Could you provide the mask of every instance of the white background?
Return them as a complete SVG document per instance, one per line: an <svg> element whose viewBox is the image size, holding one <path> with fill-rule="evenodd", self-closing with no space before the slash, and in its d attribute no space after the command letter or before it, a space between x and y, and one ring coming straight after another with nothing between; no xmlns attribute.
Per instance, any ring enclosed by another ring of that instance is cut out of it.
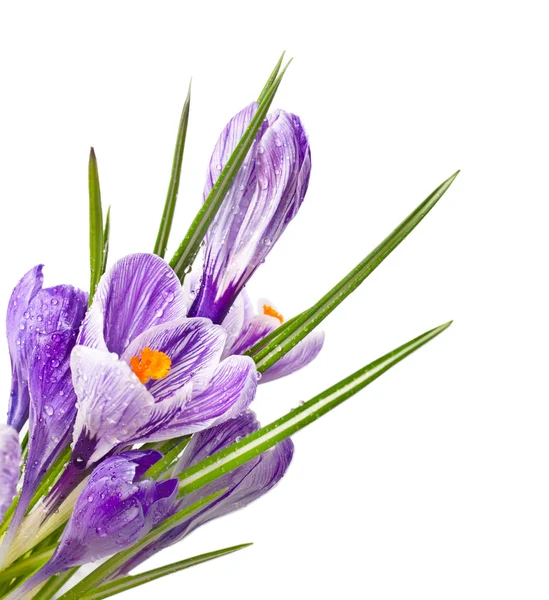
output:
<svg viewBox="0 0 549 600"><path fill-rule="evenodd" d="M261 387L255 408L265 423L404 341L451 318L456 321L447 332L338 409L296 436L296 458L286 478L276 490L244 511L208 525L157 559L155 565L241 542L256 542L250 549L154 583L122 597L197 597L207 599L343 598L356 599L548 598L549 527L547 353L547 187L548 155L547 33L543 2L275 2L92 2L2 3L0 13L0 160L2 311L15 282L33 264L45 262L46 284L65 283L87 286L87 156L92 143L98 155L104 204L112 204L112 257L152 250L167 186L176 129L189 78L193 75L193 98L181 190L171 249L179 242L199 204L208 157L221 128L236 111L256 97L282 49L295 58L274 104L299 114L310 134L314 172L305 206L249 286L253 295L270 297L287 317L307 307L349 270L442 181L460 167L463 171L442 201L405 243L324 324L327 345L315 365L288 379ZM8 397L8 353L4 346L1 358L4 395Z"/></svg>

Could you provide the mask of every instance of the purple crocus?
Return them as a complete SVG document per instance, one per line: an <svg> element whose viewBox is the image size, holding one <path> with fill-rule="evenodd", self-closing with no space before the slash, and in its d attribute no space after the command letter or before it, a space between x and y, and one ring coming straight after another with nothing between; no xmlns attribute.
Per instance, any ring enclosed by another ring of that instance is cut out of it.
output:
<svg viewBox="0 0 549 600"><path fill-rule="evenodd" d="M10 506L16 494L16 489L20 474L21 456L21 450L17 431L12 426L0 424L0 523L6 512Z"/></svg>
<svg viewBox="0 0 549 600"><path fill-rule="evenodd" d="M173 513L190 506L201 498L225 489L225 493L181 525L172 529L150 545L124 565L117 574L127 573L157 552L179 541L199 526L211 520L225 515L246 506L266 493L276 485L284 475L291 461L293 454L293 443L287 438L276 446L197 491L183 497L173 508ZM256 431L260 426L253 412L247 411L237 418L210 429L194 435L171 475L176 475L231 444Z"/></svg>
<svg viewBox="0 0 549 600"><path fill-rule="evenodd" d="M178 488L178 479L170 479L159 482L141 477L162 455L155 451L130 451L105 460L93 473L77 500L74 509L51 559L33 576L8 596L9 600L17 600L55 574L91 561L95 561L130 547L146 535L172 511Z"/></svg>
<svg viewBox="0 0 549 600"><path fill-rule="evenodd" d="M257 384L255 364L249 357L233 356L221 360L226 334L223 328L204 318L186 319L184 297L178 277L163 260L156 256L147 254L135 254L118 261L99 283L94 301L85 319L79 339L71 358L72 377L78 400L78 410L73 435L72 460L45 503L49 513L93 465L110 453L131 444L146 441L159 441L195 432L216 425L241 413L253 400Z"/></svg>
<svg viewBox="0 0 549 600"><path fill-rule="evenodd" d="M25 351L23 371L27 379L22 379L30 396L29 428L30 434L24 481L18 505L2 543L0 558L7 551L24 516L40 480L69 443L76 416L76 397L72 382L70 367L70 355L75 343L87 306L87 294L66 284L38 291L28 304L19 327L21 344Z"/></svg>
<svg viewBox="0 0 549 600"><path fill-rule="evenodd" d="M299 118L283 111L276 111L267 117L211 226L207 236L203 275L198 293L188 315L209 317L215 323L221 323L241 290L256 269L264 260L300 207L308 187L311 165L309 144ZM204 191L204 199L208 196L220 173L250 122L258 107L257 103L252 103L233 118L224 129L214 149Z"/></svg>
<svg viewBox="0 0 549 600"><path fill-rule="evenodd" d="M224 351L222 356L239 355L244 353L283 323L284 319L273 303L265 299L259 299L257 310L253 307L246 290L242 290L222 324L227 333L227 340ZM288 375L304 367L314 360L322 349L324 341L324 331L315 330L263 374L259 383L271 381Z"/></svg>
<svg viewBox="0 0 549 600"><path fill-rule="evenodd" d="M43 276L43 265L38 265L25 274L13 290L8 307L6 325L8 344L12 367L12 387L8 412L8 423L19 431L28 418L30 401L29 389L31 374L31 363L35 358L34 354L38 339L47 335L51 336L57 333L61 335L78 330L84 314L87 300L84 293L70 286L58 286L42 290Z"/></svg>
<svg viewBox="0 0 549 600"><path fill-rule="evenodd" d="M8 345L12 368L12 382L7 422L19 431L28 419L29 409L28 370L28 355L30 327L25 325L25 316L28 312L29 306L31 302L41 289L43 280L42 265L38 265L25 274L14 289L9 302L6 320L6 329Z"/></svg>

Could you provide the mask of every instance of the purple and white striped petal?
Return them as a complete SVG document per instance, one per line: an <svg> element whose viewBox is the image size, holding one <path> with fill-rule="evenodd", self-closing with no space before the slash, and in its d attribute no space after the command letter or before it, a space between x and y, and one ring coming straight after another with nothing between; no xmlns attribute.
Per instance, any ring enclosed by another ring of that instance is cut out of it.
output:
<svg viewBox="0 0 549 600"><path fill-rule="evenodd" d="M151 440L164 440L204 430L236 417L248 408L255 396L257 385L257 372L252 358L241 356L232 356L221 362L215 371L207 387L201 394L191 397L180 412L153 433L149 432L144 439Z"/></svg>
<svg viewBox="0 0 549 600"><path fill-rule="evenodd" d="M73 462L83 471L120 444L132 439L138 431L148 423L151 410L155 403L152 395L138 379L128 364L120 359L114 354L83 346L76 346L71 355L71 367L74 386L78 400L78 409L73 434Z"/></svg>
<svg viewBox="0 0 549 600"><path fill-rule="evenodd" d="M121 259L103 276L97 288L92 305L84 322L78 343L87 346L116 353L120 356L136 337L150 328L185 316L186 310L183 293L178 277L164 260L152 254L132 254Z"/></svg>
<svg viewBox="0 0 549 600"><path fill-rule="evenodd" d="M184 386L192 381L194 393L199 393L206 388L220 360L227 335L221 326L213 325L209 319L194 318L175 321L149 329L134 339L123 354L121 358L129 364L133 356L139 355L140 351L147 348L165 353L171 359L171 368L169 373L165 378L148 382L146 386L157 403L167 399L175 394Z"/></svg>
<svg viewBox="0 0 549 600"><path fill-rule="evenodd" d="M21 456L21 450L19 440L18 433L12 426L0 424L0 523L5 513L10 506L16 494L16 489L20 474Z"/></svg>
<svg viewBox="0 0 549 600"><path fill-rule="evenodd" d="M18 431L22 428L28 417L29 405L28 378L27 365L28 360L27 349L27 333L24 322L24 315L28 313L28 308L31 301L42 288L43 278L42 270L44 265L38 265L26 273L13 290L8 307L6 321L6 329L8 345L12 368L12 385L8 413L8 423Z"/></svg>
<svg viewBox="0 0 549 600"><path fill-rule="evenodd" d="M212 225L206 241L206 249L203 275L199 292L189 312L189 316L201 316L210 318L216 323L222 322L236 298L254 271L265 258L301 205L308 186L311 165L309 145L299 118L283 111L277 111L269 116ZM205 190L205 198L257 108L254 103L237 115L226 127L214 151Z"/></svg>
<svg viewBox="0 0 549 600"><path fill-rule="evenodd" d="M240 337L243 330L255 315L254 307L245 289L238 296L222 323L222 327L226 330L227 338L223 354L223 358L232 354L238 354L230 351Z"/></svg>

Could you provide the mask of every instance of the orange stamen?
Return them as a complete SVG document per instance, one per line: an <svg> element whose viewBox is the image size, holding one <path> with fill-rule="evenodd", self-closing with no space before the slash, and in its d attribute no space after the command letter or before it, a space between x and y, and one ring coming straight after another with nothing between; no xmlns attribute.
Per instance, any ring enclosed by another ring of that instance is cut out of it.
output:
<svg viewBox="0 0 549 600"><path fill-rule="evenodd" d="M146 346L138 355L132 357L130 361L130 367L139 379L141 383L146 384L150 379L157 380L161 380L167 376L171 367L171 360L168 355L162 352L154 350Z"/></svg>
<svg viewBox="0 0 549 600"><path fill-rule="evenodd" d="M284 319L282 315L278 312L271 306L267 305L263 305L263 311L265 315L277 318L280 322L281 323L283 323Z"/></svg>

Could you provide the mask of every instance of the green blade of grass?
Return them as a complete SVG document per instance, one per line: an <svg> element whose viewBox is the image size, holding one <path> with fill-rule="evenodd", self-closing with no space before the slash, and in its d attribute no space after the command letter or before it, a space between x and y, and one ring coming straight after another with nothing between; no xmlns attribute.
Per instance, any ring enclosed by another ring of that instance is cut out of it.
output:
<svg viewBox="0 0 549 600"><path fill-rule="evenodd" d="M268 449L297 432L334 408L361 390L413 352L437 336L450 326L449 322L425 333L397 348L354 373L269 425L262 428L234 444L216 453L185 471L179 476L182 493L187 494L202 487L264 452Z"/></svg>
<svg viewBox="0 0 549 600"><path fill-rule="evenodd" d="M275 81L279 73L285 54L285 52L283 52L273 70L266 83L257 100L260 105L267 95L270 88Z"/></svg>
<svg viewBox="0 0 549 600"><path fill-rule="evenodd" d="M95 291L97 285L101 276L102 270L104 245L103 240L104 233L100 186L97 161L93 147L90 152L88 171L89 183L89 234L90 256L90 287L89 304L91 305Z"/></svg>
<svg viewBox="0 0 549 600"><path fill-rule="evenodd" d="M107 211L104 230L103 237L103 249L102 262L101 275L104 274L107 266L109 250L110 234L110 216L111 208L110 205Z"/></svg>
<svg viewBox="0 0 549 600"><path fill-rule="evenodd" d="M154 249L154 253L163 258L165 256L170 234L179 191L180 179L186 138L189 116L191 96L191 83L190 81L186 99L182 110L173 158L171 176L163 213L157 238Z"/></svg>
<svg viewBox="0 0 549 600"><path fill-rule="evenodd" d="M255 139L261 125L266 116L286 70L291 63L287 63L268 90L258 108L245 132L231 155L207 198L198 212L185 237L169 264L183 282L192 265L208 229L218 211Z"/></svg>
<svg viewBox="0 0 549 600"><path fill-rule="evenodd" d="M114 581L100 586L83 596L81 600L101 600L142 585L151 581L212 560L238 551L252 545L248 543L235 546L203 554L136 575L120 578Z"/></svg>
<svg viewBox="0 0 549 600"><path fill-rule="evenodd" d="M40 590L33 595L33 600L51 600L60 589L66 584L79 568L80 567L75 567L67 571L61 573L50 578Z"/></svg>
<svg viewBox="0 0 549 600"><path fill-rule="evenodd" d="M59 600L79 600L88 592L95 588L121 567L130 559L169 530L183 523L202 507L213 501L227 490L223 490L200 500L189 507L182 510L162 522L141 540L128 549L118 553L111 557L98 567L95 570L60 597Z"/></svg>
<svg viewBox="0 0 549 600"><path fill-rule="evenodd" d="M345 277L314 305L293 319L285 326L277 329L245 353L253 357L259 372L264 372L276 363L315 328L348 296L367 278L416 227L436 204L448 189L458 175L458 171L439 186L386 238L360 263Z"/></svg>

